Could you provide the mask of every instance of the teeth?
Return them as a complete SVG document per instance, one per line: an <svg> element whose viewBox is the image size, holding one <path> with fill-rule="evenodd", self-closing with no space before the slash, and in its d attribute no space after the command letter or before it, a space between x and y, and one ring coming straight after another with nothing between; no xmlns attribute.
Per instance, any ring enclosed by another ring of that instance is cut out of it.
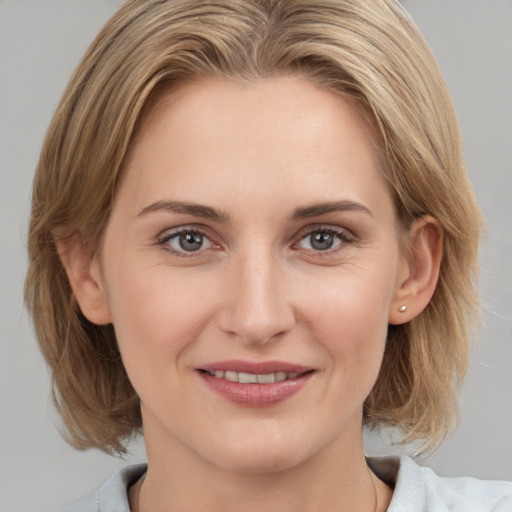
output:
<svg viewBox="0 0 512 512"><path fill-rule="evenodd" d="M224 379L234 382L239 382L238 373L233 371L226 371L224 374Z"/></svg>
<svg viewBox="0 0 512 512"><path fill-rule="evenodd" d="M270 374L257 375L257 382L260 383L271 383L275 382L275 374L272 373Z"/></svg>
<svg viewBox="0 0 512 512"><path fill-rule="evenodd" d="M286 380L286 373L284 372L277 372L275 375L275 382L281 382L285 380Z"/></svg>
<svg viewBox="0 0 512 512"><path fill-rule="evenodd" d="M255 374L251 374L242 372L238 372L238 379L240 383L257 383L257 375Z"/></svg>
<svg viewBox="0 0 512 512"><path fill-rule="evenodd" d="M210 375L220 379L224 378L226 380L246 384L259 383L264 384L278 382L282 382L289 379L294 379L300 374L296 372L285 373L287 372L279 372L267 374L253 374L242 372L226 371L217 370L213 372L208 372Z"/></svg>

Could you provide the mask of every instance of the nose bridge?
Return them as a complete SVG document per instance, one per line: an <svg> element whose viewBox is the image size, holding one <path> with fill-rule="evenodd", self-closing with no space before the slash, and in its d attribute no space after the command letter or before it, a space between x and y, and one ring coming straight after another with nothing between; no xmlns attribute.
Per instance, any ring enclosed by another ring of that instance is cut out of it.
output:
<svg viewBox="0 0 512 512"><path fill-rule="evenodd" d="M259 345L264 344L287 332L294 323L294 316L289 297L286 292L285 277L282 266L278 257L270 247L260 247L259 250L248 251L236 258L230 273L230 288L229 299L223 312L222 328L240 338L246 343Z"/></svg>

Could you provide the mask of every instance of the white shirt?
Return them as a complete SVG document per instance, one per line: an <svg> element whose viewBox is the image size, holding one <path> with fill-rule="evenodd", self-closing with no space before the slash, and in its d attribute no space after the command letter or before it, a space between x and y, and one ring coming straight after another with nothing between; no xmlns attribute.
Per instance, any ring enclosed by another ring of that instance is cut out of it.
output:
<svg viewBox="0 0 512 512"><path fill-rule="evenodd" d="M378 476L395 490L387 512L512 512L512 482L498 481L489 481L466 477L447 478L438 476L429 468L421 467L408 457L376 457L367 459L369 465ZM128 489L146 470L146 464L141 464L127 467L112 476L97 492L62 512L130 512L128 497Z"/></svg>

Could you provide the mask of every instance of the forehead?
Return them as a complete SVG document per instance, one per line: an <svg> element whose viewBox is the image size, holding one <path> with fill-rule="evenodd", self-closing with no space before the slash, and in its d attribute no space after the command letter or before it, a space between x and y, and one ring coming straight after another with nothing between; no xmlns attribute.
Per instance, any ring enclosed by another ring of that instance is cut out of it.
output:
<svg viewBox="0 0 512 512"><path fill-rule="evenodd" d="M247 82L241 82L226 78L201 78L168 86L162 84L152 93L143 110L128 155L132 154L141 141L149 138L171 119L182 134L193 132L194 136L198 138L205 134L211 140L217 132L219 139L223 134L223 129L229 130L230 126L224 122L227 118L239 128L237 135L250 134L250 130L265 125L269 138L274 139L274 131L278 131L279 138L284 140L287 134L296 142L316 135L325 140L326 133L323 127L335 125L335 121L343 123L346 135L362 134L372 144L378 145L374 130L370 123L364 106L354 100L315 84L303 77L288 75L279 76ZM286 120L296 124L296 129L290 131L290 124L285 126ZM350 115L350 123L345 122ZM352 134L347 133L352 126Z"/></svg>
<svg viewBox="0 0 512 512"><path fill-rule="evenodd" d="M292 183L296 187L298 180L315 189L319 200L330 200L333 185L357 195L355 190L364 183L368 195L388 187L380 171L372 129L355 103L297 77L277 77L243 84L225 80L202 79L173 88L159 90L151 99L145 109L125 163L125 173L130 176L133 190L154 200L165 191L156 184L166 184L175 199L189 200L184 196L193 187L198 200L206 202L212 197L212 179L218 185L225 182L240 193L255 193L264 180L268 187L281 190L284 196L289 195Z"/></svg>

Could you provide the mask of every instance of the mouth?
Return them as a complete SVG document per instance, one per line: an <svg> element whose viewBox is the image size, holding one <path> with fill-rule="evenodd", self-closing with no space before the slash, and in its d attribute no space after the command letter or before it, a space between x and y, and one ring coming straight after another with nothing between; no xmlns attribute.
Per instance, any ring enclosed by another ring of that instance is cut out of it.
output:
<svg viewBox="0 0 512 512"><path fill-rule="evenodd" d="M243 384L269 384L282 382L293 379L315 370L311 370L303 373L295 372L288 372L280 371L273 373L260 374L243 372L218 370L214 371L204 370L198 370L217 379L224 379L227 381Z"/></svg>
<svg viewBox="0 0 512 512"><path fill-rule="evenodd" d="M278 404L291 397L304 388L316 371L315 369L279 362L252 363L241 361L227 361L202 367L197 369L199 374L210 389L232 403L247 407L260 408Z"/></svg>

